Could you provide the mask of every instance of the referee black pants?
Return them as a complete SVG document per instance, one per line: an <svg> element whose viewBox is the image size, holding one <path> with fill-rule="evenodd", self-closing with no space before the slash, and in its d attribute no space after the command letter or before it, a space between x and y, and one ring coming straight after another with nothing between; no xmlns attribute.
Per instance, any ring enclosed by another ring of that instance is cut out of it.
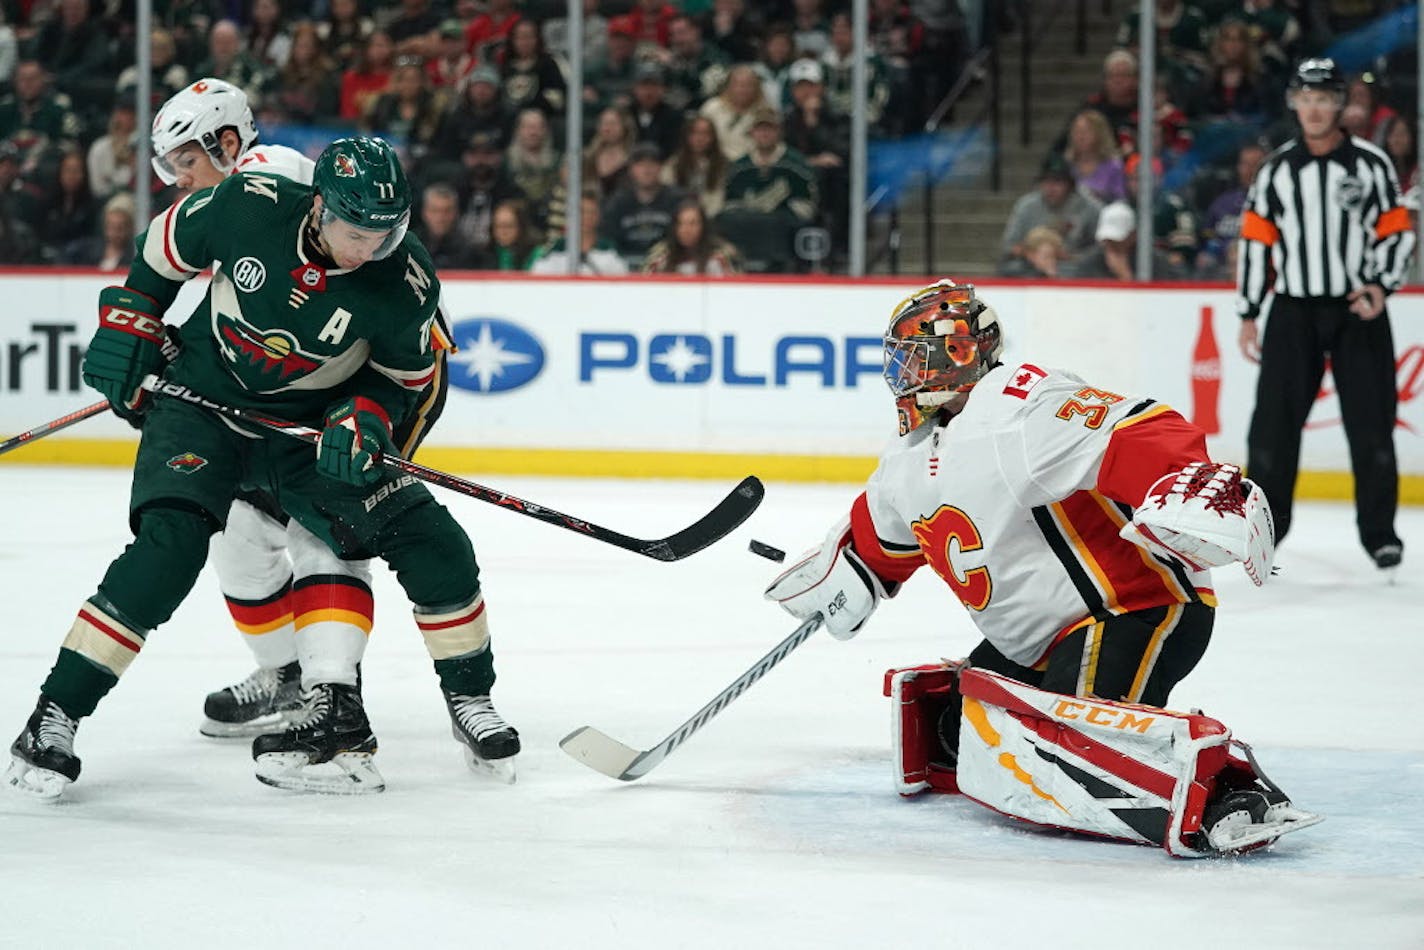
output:
<svg viewBox="0 0 1424 950"><path fill-rule="evenodd" d="M1349 312L1347 300L1275 297L1264 331L1255 407L1248 434L1248 476L1261 487L1271 507L1278 541L1285 537L1291 523L1293 496L1297 480L1302 430L1320 387L1327 356L1330 360L1354 474L1357 529L1361 543L1368 553L1388 544L1401 544L1393 529L1398 500L1398 474L1393 435L1397 408L1395 354L1387 310L1368 322Z"/></svg>

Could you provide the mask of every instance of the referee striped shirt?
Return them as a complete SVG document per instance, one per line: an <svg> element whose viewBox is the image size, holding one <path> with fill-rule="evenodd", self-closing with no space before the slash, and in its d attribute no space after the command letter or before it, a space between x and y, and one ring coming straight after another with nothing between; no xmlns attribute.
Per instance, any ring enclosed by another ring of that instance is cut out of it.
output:
<svg viewBox="0 0 1424 950"><path fill-rule="evenodd" d="M1369 142L1349 135L1329 155L1313 156L1299 139L1288 142L1266 158L1248 195L1241 222L1241 244L1237 268L1238 312L1245 318L1256 318L1269 289L1282 296L1319 299L1342 298L1365 284L1378 284L1389 294L1401 286L1415 242L1408 211L1402 207L1395 173L1385 153Z"/></svg>

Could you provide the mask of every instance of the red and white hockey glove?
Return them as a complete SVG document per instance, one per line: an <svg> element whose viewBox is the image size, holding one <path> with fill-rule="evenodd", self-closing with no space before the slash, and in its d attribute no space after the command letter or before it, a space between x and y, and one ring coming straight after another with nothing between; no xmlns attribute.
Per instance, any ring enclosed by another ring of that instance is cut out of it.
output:
<svg viewBox="0 0 1424 950"><path fill-rule="evenodd" d="M1175 559L1191 570L1200 571L1240 561L1253 583L1260 587L1270 574L1274 555L1274 531L1270 509L1261 488L1243 477L1237 465L1197 462L1157 480L1120 533L1122 537L1158 555Z"/></svg>
<svg viewBox="0 0 1424 950"><path fill-rule="evenodd" d="M99 325L85 353L81 371L84 382L99 391L108 401L116 414L135 425L139 423L147 394L140 386L147 374L161 372L165 362L163 352L165 326L160 318L150 313L158 308L157 302L142 294L124 287L108 287L101 291L99 298Z"/></svg>
<svg viewBox="0 0 1424 950"><path fill-rule="evenodd" d="M898 588L896 584L886 585L863 561L851 545L849 518L834 526L820 547L806 551L794 565L774 579L764 593L765 598L776 602L789 613L803 621L821 613L827 631L838 640L849 640L856 634L873 612L881 599L893 596Z"/></svg>

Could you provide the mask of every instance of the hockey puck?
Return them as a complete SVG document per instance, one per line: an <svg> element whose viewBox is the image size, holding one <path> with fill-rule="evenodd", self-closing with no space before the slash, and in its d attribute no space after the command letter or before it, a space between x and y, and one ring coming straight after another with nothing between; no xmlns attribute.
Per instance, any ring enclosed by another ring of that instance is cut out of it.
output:
<svg viewBox="0 0 1424 950"><path fill-rule="evenodd" d="M784 561L786 555L785 552L775 547L756 540L749 541L749 550L753 553L773 561L780 562Z"/></svg>

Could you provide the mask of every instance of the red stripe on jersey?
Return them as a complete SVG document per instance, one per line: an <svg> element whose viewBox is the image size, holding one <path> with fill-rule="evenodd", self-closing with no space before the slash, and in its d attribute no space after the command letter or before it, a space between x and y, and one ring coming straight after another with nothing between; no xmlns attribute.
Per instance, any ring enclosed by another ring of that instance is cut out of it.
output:
<svg viewBox="0 0 1424 950"><path fill-rule="evenodd" d="M852 540L852 545L867 566L883 580L893 583L903 583L921 566L926 563L923 551L918 548L910 549L887 549L878 536L869 508L866 493L861 493L853 503L850 516Z"/></svg>
<svg viewBox="0 0 1424 950"><path fill-rule="evenodd" d="M85 609L79 610L79 617L83 620L121 645L135 653L141 649L142 641L135 642L132 638L114 628Z"/></svg>
<svg viewBox="0 0 1424 950"><path fill-rule="evenodd" d="M1120 422L1112 432L1095 487L1104 496L1136 507L1145 499L1148 489L1161 477L1181 469L1192 462L1210 462L1204 430L1188 421L1175 411L1164 406Z"/></svg>
<svg viewBox="0 0 1424 950"><path fill-rule="evenodd" d="M172 205L166 214L162 229L163 251L166 258L173 269L182 273L197 273L193 269L182 263L177 256L171 235L176 228L176 212L183 202L179 202Z"/></svg>
<svg viewBox="0 0 1424 950"><path fill-rule="evenodd" d="M476 608L470 613L454 619L440 622L424 622L417 620L418 627L424 631L429 631L452 628L469 623L478 618L485 611L485 605L482 597Z"/></svg>
<svg viewBox="0 0 1424 950"><path fill-rule="evenodd" d="M435 369L433 365L426 373L419 377L411 378L402 377L401 382L405 388L418 391L423 389L430 384L435 375Z"/></svg>
<svg viewBox="0 0 1424 950"><path fill-rule="evenodd" d="M1125 519L1109 507L1109 503L1095 492L1080 490L1056 505L1067 530L1067 539L1085 568L1103 590L1107 610L1116 614L1187 602L1191 596L1164 570L1153 570L1145 563L1138 546L1121 538L1119 532Z"/></svg>
<svg viewBox="0 0 1424 950"><path fill-rule="evenodd" d="M1004 709L1045 742L1060 748L1106 772L1164 799L1171 800L1177 783L1173 776L1129 758L1121 752L1105 745L1058 719L1050 717L1010 692L989 676L970 669L962 674L959 682L963 695L986 702ZM1162 713L1150 707L1137 707L1142 709L1145 718ZM1111 704L1118 708L1131 708L1120 704ZM1064 696L1065 700L1073 701L1073 697ZM1089 703L1093 700L1079 700Z"/></svg>

